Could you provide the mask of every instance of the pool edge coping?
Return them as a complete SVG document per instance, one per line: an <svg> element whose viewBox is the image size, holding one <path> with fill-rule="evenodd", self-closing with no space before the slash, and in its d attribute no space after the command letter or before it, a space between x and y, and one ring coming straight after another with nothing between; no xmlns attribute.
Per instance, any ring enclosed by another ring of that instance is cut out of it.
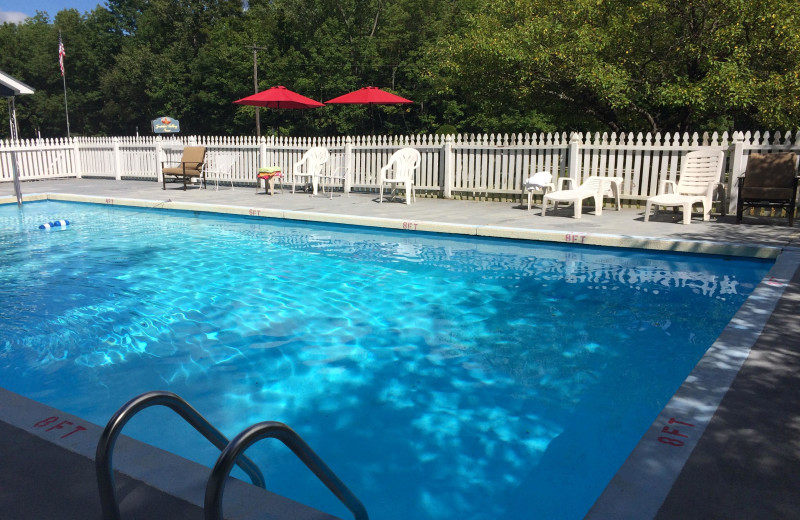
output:
<svg viewBox="0 0 800 520"><path fill-rule="evenodd" d="M63 193L36 193L22 196L24 201L51 201L78 202L155 209L162 209L248 216L258 218L266 218L372 227L397 230L404 230L532 241L576 244L594 246L613 247L682 253L691 253L769 259L776 259L787 246L773 246L705 240L672 239L642 236L553 230L439 222L435 221L378 217L267 208L255 208L246 206L198 203L160 200L109 197ZM13 197L0 198L0 204L17 202Z"/></svg>
<svg viewBox="0 0 800 520"><path fill-rule="evenodd" d="M762 333L795 273L800 269L800 249L791 248L780 255L771 269L751 294L664 407L588 512L583 520L637 520L655 518L739 372Z"/></svg>

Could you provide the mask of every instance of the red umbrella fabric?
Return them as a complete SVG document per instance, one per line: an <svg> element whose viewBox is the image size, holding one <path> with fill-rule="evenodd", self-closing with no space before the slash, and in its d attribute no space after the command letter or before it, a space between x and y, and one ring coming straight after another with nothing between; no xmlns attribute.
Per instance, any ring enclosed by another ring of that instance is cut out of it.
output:
<svg viewBox="0 0 800 520"><path fill-rule="evenodd" d="M276 86L233 102L237 104L275 108L296 109L316 108L324 106L324 104L299 94L290 90L283 86Z"/></svg>
<svg viewBox="0 0 800 520"><path fill-rule="evenodd" d="M377 87L369 86L332 99L324 102L328 104L361 104L374 105L379 104L383 105L394 104L410 104L414 102L407 99L388 92Z"/></svg>

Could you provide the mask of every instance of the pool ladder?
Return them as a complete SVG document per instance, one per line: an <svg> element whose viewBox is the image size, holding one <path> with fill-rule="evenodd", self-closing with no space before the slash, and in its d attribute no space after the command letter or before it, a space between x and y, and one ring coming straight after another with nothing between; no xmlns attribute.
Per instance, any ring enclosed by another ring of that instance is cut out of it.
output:
<svg viewBox="0 0 800 520"><path fill-rule="evenodd" d="M104 520L120 520L120 513L116 493L112 463L114 447L123 427L135 414L148 407L159 405L168 407L179 415L221 451L207 482L204 503L204 520L222 520L222 498L227 478L234 464L238 465L248 476L254 485L265 489L265 481L262 473L253 461L242 455L245 450L258 441L267 438L276 438L289 448L346 507L353 513L355 520L368 520L366 509L358 499L298 434L288 426L280 422L268 421L255 424L245 429L230 441L195 409L175 393L163 391L151 391L135 397L119 409L109 421L99 439L96 454L96 471Z"/></svg>

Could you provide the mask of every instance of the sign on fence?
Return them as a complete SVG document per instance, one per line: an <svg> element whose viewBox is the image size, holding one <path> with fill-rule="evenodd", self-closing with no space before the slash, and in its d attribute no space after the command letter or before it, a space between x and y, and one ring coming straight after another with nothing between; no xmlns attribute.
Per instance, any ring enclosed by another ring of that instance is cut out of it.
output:
<svg viewBox="0 0 800 520"><path fill-rule="evenodd" d="M178 133L180 130L179 121L175 119L166 116L162 116L151 121L152 131L157 134L168 133Z"/></svg>

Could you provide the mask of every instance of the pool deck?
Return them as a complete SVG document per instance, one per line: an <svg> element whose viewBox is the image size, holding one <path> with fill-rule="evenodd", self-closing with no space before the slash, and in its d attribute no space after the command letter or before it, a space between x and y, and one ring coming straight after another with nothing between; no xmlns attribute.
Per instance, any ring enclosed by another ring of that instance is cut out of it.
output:
<svg viewBox="0 0 800 520"><path fill-rule="evenodd" d="M268 195L251 187L203 189L168 184L165 191L156 182L95 179L65 179L21 183L26 200L67 200L240 214L262 217L364 225L399 229L414 233L429 231L584 244L777 258L777 263L673 398L586 517L596 519L800 519L800 312L800 224L790 229L784 219L749 219L737 227L732 216L715 215L709 223L695 218L689 226L680 224L681 215L666 211L643 223L643 208L615 211L607 205L600 217L586 208L582 219L573 219L571 206L542 218L538 204L529 212L521 203L419 198L412 206L396 202L377 203L377 194L354 193L350 196L312 197L304 193ZM0 517L19 519L60 518L101 518L92 457L100 427L7 393L0 393ZM129 471L117 477L123 504L123 518L201 518L203 469L190 464L180 468L194 475L175 489L175 478ZM146 448L124 437L115 468L134 467ZM35 424L53 416L87 428L62 440L55 431ZM12 183L0 183L0 203L15 203ZM294 510L286 518L331 518L306 511L302 515ZM279 518L282 505L263 518ZM252 511L231 513L236 518L248 518Z"/></svg>

